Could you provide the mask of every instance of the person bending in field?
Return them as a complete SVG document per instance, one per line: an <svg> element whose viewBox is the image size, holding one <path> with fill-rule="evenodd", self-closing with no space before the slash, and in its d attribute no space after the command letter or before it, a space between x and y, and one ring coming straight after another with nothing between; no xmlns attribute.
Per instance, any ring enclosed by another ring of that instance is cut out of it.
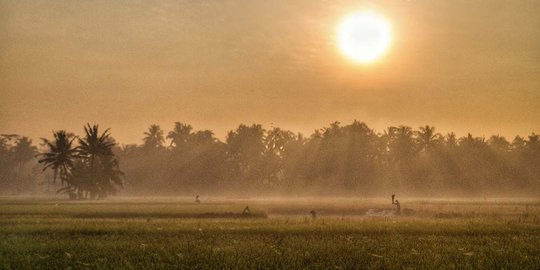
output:
<svg viewBox="0 0 540 270"><path fill-rule="evenodd" d="M243 215L251 215L251 214L250 210L248 206L246 206L243 211L242 214Z"/></svg>
<svg viewBox="0 0 540 270"><path fill-rule="evenodd" d="M196 203L200 203L199 195L196 195L195 200Z"/></svg>
<svg viewBox="0 0 540 270"><path fill-rule="evenodd" d="M400 215L401 213L401 207L399 202L396 198L395 200L395 194L392 194L392 204L396 206L396 210L395 211L396 215Z"/></svg>

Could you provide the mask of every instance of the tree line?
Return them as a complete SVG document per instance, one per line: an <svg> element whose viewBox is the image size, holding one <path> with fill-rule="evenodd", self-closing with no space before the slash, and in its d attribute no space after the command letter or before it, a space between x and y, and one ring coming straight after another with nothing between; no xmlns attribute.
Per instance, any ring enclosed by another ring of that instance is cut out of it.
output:
<svg viewBox="0 0 540 270"><path fill-rule="evenodd" d="M440 134L431 126L423 126L415 130L407 126L390 127L378 133L359 120L347 125L336 122L315 131L308 137L276 127L266 130L260 124L240 125L228 133L224 141L219 141L210 130L194 130L191 125L179 122L175 123L171 131L165 132L157 125L151 125L145 133L142 145L125 145L119 152L129 183L129 190L138 193L177 194L207 193L266 194L352 195L374 195L392 192L406 192L413 195L434 196L449 194L466 196L484 194L534 194L540 190L540 144L538 135L532 134L526 138L517 136L511 141L497 135L486 138L469 135L459 138L454 133Z"/></svg>
<svg viewBox="0 0 540 270"><path fill-rule="evenodd" d="M54 131L52 140L41 138L43 151L39 152L37 147L32 145L32 141L26 137L17 135L0 135L0 172L2 188L15 188L17 192L31 191L37 180L38 171L43 172L49 170L52 174L52 182L59 180L61 187L56 192L67 194L70 199L101 199L115 193L118 187L122 187L124 174L119 168L119 160L113 151L116 144L110 135L109 128L100 133L98 125L87 124L84 128L84 135L80 137L64 130Z"/></svg>
<svg viewBox="0 0 540 270"><path fill-rule="evenodd" d="M535 196L540 190L540 137L534 133L526 137L517 136L510 141L503 136L477 137L470 134L458 138L454 133L440 134L430 125L414 129L408 126L390 127L378 133L359 120L347 125L336 122L315 131L308 137L275 127L266 130L260 124L242 125L228 132L224 141L218 140L211 130L196 130L189 124L176 122L170 131L166 132L158 125L151 125L143 136L141 144L118 146L107 131L99 134L97 126L86 125L82 138L63 131L54 132L54 140L43 139L42 153L35 158L30 154L37 151L28 138L3 136L1 147L2 186L21 180L25 164L38 161L53 172L52 179L59 179L63 186L61 190L74 198L102 198L115 192L123 184L122 193L145 195L234 194L238 195L253 194L351 195L372 196L398 192L421 196L455 195L459 196L524 195ZM69 162L60 162L58 152L61 148ZM4 166L5 162L19 165Z"/></svg>

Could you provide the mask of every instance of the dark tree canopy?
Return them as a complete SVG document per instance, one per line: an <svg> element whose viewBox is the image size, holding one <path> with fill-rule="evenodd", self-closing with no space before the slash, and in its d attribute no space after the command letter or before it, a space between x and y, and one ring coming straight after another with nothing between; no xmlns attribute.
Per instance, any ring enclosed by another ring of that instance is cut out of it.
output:
<svg viewBox="0 0 540 270"><path fill-rule="evenodd" d="M535 134L524 137L516 136L511 142L499 134L486 138L469 135L459 138L453 132L442 136L433 126L427 125L414 129L408 126L391 126L380 134L359 120L347 125L336 122L315 131L308 137L276 127L266 130L260 124L242 125L228 132L224 141L219 140L211 130L196 130L188 123L176 122L167 134L157 125L151 125L144 134L142 145L129 145L117 146L108 129L101 132L97 125L85 125L82 138L63 131L54 131L52 140L43 139L43 150L38 160L51 175L52 180L60 179L61 190L74 198L102 198L114 193L122 186L125 193L147 195L238 194L266 194L347 195L375 196L398 192L418 196L483 196L487 194L501 195L536 195L540 190L540 137ZM0 170L2 187L20 190L28 187L29 180L38 177L34 174L36 148L28 138L16 135L1 135L0 140Z"/></svg>
<svg viewBox="0 0 540 270"><path fill-rule="evenodd" d="M100 198L105 198L107 195L116 193L116 186L122 186L123 173L119 168L119 162L116 156L113 152L113 149L116 144L110 135L108 128L100 134L99 130L99 126L87 124L84 128L85 133L83 137L75 137L65 131L59 131L53 132L54 140L50 141L46 139L42 139L47 149L40 154L41 158L38 162L44 165L44 170L48 169L52 169L54 173L53 180L59 177L64 185L59 191L68 194L71 199ZM77 138L78 146L72 144Z"/></svg>

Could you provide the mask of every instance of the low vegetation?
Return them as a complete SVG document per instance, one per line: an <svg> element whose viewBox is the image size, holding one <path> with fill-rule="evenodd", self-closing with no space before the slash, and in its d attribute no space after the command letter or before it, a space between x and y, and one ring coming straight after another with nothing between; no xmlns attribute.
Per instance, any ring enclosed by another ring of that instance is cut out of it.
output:
<svg viewBox="0 0 540 270"><path fill-rule="evenodd" d="M366 216L368 210L393 210L389 200L319 199L258 199L201 198L201 203L196 203L191 199L162 198L158 199L110 199L106 201L69 201L53 199L0 198L0 268L7 269L68 269L117 269L121 268L212 269L282 268L287 269L360 269L371 268L402 269L540 269L540 201L490 200L473 201L461 200L425 200L401 199L403 206L415 212L409 215ZM242 211L248 204L254 218L237 218L226 213L233 213L241 217ZM215 218L218 213L224 213L224 217ZM316 217L311 216L310 211L316 211Z"/></svg>

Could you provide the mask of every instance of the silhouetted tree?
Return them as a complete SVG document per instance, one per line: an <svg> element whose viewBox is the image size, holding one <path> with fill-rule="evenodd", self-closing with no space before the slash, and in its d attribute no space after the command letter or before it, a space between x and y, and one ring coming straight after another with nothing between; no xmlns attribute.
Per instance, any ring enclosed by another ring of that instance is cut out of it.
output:
<svg viewBox="0 0 540 270"><path fill-rule="evenodd" d="M32 145L32 141L27 137L22 136L15 134L4 134L0 136L0 190L4 192L15 192L19 193L24 191L28 191L35 186L37 179L37 174L34 169L35 164L36 165L34 157L36 153L36 147Z"/></svg>
<svg viewBox="0 0 540 270"><path fill-rule="evenodd" d="M115 192L123 183L124 175L117 162L121 159L125 173L127 190L149 194L187 195L231 192L242 194L247 192L270 193L276 192L283 193L370 195L406 191L410 194L433 196L445 194L467 195L513 191L531 194L540 190L540 136L533 134L525 138L518 136L510 143L503 136L476 137L471 134L458 138L454 132L443 136L435 131L434 127L427 125L415 130L407 126L388 127L383 133L377 133L362 122L354 121L346 126L336 122L315 131L308 137L275 127L267 131L260 125L241 125L228 133L224 143L216 138L211 130L195 130L187 123L175 122L173 130L167 133L167 139L171 139L170 147L164 148L164 132L156 125L152 125L145 134L143 145L130 145L117 147L107 131L99 134L97 126L85 125L85 135L78 140L79 146L74 149L72 136L55 134L55 141L44 143L48 150L40 158L40 162L55 173L53 179L62 178L63 191L76 197L102 198ZM31 140L13 135L0 136L0 187L6 186L6 179L16 179L14 169L19 159L23 164L32 151ZM29 168L25 166L22 170L26 173Z"/></svg>
<svg viewBox="0 0 540 270"><path fill-rule="evenodd" d="M386 135L388 138L388 145L389 153L394 162L400 163L404 163L410 160L418 151L417 145L414 140L412 128L405 126L400 126L398 127L389 127Z"/></svg>
<svg viewBox="0 0 540 270"><path fill-rule="evenodd" d="M62 130L53 133L55 139L52 142L46 139L42 139L48 150L40 154L41 158L38 162L44 164L44 170L51 168L54 172L53 181L58 177L64 185L58 192L67 193L71 199L96 198L103 198L115 191L114 187L122 185L123 172L119 171L119 164L116 156L113 152L113 148L115 143L110 134L108 129L101 133L99 131L99 126L87 124L84 128L85 134L82 138L78 138ZM76 138L80 146L74 148L73 144Z"/></svg>
<svg viewBox="0 0 540 270"><path fill-rule="evenodd" d="M32 145L32 140L27 137L21 136L17 138L15 146L11 149L14 160L17 170L17 174L16 179L19 192L20 191L27 189L33 184L30 182L35 180L34 174L32 170L32 165L28 162L34 160L37 153L37 147Z"/></svg>
<svg viewBox="0 0 540 270"><path fill-rule="evenodd" d="M510 150L510 144L505 138L505 137L497 135L492 135L488 141L488 145L493 149L497 151L506 152Z"/></svg>
<svg viewBox="0 0 540 270"><path fill-rule="evenodd" d="M78 139L79 145L77 149L78 157L82 159L82 165L80 168L85 180L80 182L84 183L78 190L80 199L83 191L86 199L89 194L91 198L104 198L109 194L114 192L113 185L121 185L120 177L123 173L119 169L119 165L116 156L113 152L113 148L116 144L109 133L110 129L107 129L101 133L99 131L99 126L87 124L84 128L85 136ZM84 171L86 167L86 173Z"/></svg>
<svg viewBox="0 0 540 270"><path fill-rule="evenodd" d="M47 149L47 150L39 155L41 158L39 163L44 165L43 172L47 169L53 169L53 181L55 182L58 177L61 181L61 183L71 186L70 179L70 174L75 159L77 155L77 149L72 145L75 138L73 135L63 130L53 132L54 141L50 141L44 138L42 140Z"/></svg>
<svg viewBox="0 0 540 270"><path fill-rule="evenodd" d="M436 147L440 145L442 136L441 135L441 134L435 132L435 127L434 127L427 125L419 128L419 131L416 132L417 136L418 143L421 151L425 151L425 152L433 150Z"/></svg>
<svg viewBox="0 0 540 270"><path fill-rule="evenodd" d="M237 178L243 186L247 185L251 187L256 186L256 181L262 181L261 161L265 150L264 139L264 134L265 132L261 125L257 124L253 124L252 126L241 125L234 131L230 131L227 136L226 141L228 150L227 151L228 160L231 167L231 177Z"/></svg>
<svg viewBox="0 0 540 270"><path fill-rule="evenodd" d="M145 137L143 139L144 142L143 147L147 149L155 149L162 148L165 141L164 138L164 133L160 126L154 124L149 127L148 132L144 132Z"/></svg>
<svg viewBox="0 0 540 270"><path fill-rule="evenodd" d="M190 139L192 129L193 129L191 125L180 123L182 122L175 122L175 124L173 130L168 133L167 138L171 140L171 144L170 145L176 147L174 148L179 148L188 142L189 137ZM150 135L150 132L147 134Z"/></svg>
<svg viewBox="0 0 540 270"><path fill-rule="evenodd" d="M37 153L37 147L33 146L32 144L32 140L27 137L22 136L17 139L17 143L16 144L13 148L12 150L15 157L16 161L19 165L23 164L34 158Z"/></svg>
<svg viewBox="0 0 540 270"><path fill-rule="evenodd" d="M204 130L202 131L198 131L193 134L189 137L189 142L194 145L201 145L210 144L216 142L216 140L212 131L208 130Z"/></svg>
<svg viewBox="0 0 540 270"><path fill-rule="evenodd" d="M113 147L115 144L114 140L110 136L110 129L106 129L103 133L99 134L99 126L97 125L90 126L90 124L84 127L85 135L83 138L78 138L79 146L77 150L79 157L87 160L89 164L91 172L95 170L96 164L96 160L101 157L108 156L114 156Z"/></svg>
<svg viewBox="0 0 540 270"><path fill-rule="evenodd" d="M451 132L446 135L444 139L445 146L448 148L453 148L457 146L458 145L458 141L455 133Z"/></svg>
<svg viewBox="0 0 540 270"><path fill-rule="evenodd" d="M289 158L289 152L294 150L290 148L296 140L294 133L277 128L273 128L267 132L263 140L265 147L263 155L265 166L265 171L264 176L266 184L272 184L276 185L284 180L285 172L285 163L287 158Z"/></svg>

